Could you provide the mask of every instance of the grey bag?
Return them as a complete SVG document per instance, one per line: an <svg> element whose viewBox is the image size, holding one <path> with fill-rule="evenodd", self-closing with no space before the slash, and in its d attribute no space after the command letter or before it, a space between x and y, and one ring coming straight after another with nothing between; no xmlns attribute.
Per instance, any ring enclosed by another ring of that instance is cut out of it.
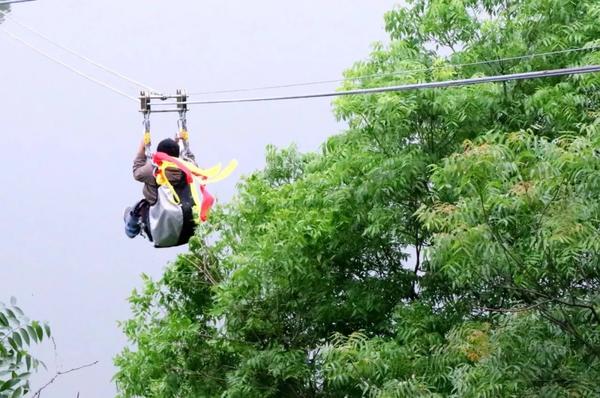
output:
<svg viewBox="0 0 600 398"><path fill-rule="evenodd" d="M158 200L149 210L149 227L152 238L155 247L166 247L177 246L180 242L180 238L184 223L183 209L180 204L177 204L169 188L161 185L158 189Z"/></svg>

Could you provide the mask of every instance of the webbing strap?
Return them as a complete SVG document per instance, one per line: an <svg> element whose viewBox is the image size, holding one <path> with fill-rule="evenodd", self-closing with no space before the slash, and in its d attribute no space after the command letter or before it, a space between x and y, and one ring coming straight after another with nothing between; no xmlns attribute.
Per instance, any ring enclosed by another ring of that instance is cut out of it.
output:
<svg viewBox="0 0 600 398"><path fill-rule="evenodd" d="M230 175L237 166L237 161L233 160L223 170L220 164L208 169L203 169L199 168L194 164L166 154L161 152L156 152L153 157L153 162L157 165L157 169L155 173L156 180L158 184L169 188L178 204L180 203L180 199L166 175L166 171L168 168L181 170L184 174L186 178L186 182L190 185L190 189L194 203L200 210L200 221L206 221L210 209L214 203L215 199L206 188L206 184L219 181ZM202 200L200 200L199 194L202 194Z"/></svg>

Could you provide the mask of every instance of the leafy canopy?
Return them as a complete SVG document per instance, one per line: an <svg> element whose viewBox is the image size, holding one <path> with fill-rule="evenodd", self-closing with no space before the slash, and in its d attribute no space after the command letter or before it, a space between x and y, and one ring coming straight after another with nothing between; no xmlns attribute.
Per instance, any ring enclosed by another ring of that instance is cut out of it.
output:
<svg viewBox="0 0 600 398"><path fill-rule="evenodd" d="M328 138L319 153L300 154L293 146L286 149L267 148L267 166L244 179L233 202L217 211L191 242L189 253L179 256L158 282L145 277L143 289L130 297L134 316L122 326L134 348L127 348L115 359L120 397L318 397L398 397L599 396L599 241L600 217L598 75L587 75L341 98L335 101L335 115L349 125L345 133ZM388 46L376 44L369 58L347 70L343 89L463 78L600 63L600 54L592 49L486 63L480 61L600 45L600 4L593 0L413 0L385 15L386 28L392 40Z"/></svg>

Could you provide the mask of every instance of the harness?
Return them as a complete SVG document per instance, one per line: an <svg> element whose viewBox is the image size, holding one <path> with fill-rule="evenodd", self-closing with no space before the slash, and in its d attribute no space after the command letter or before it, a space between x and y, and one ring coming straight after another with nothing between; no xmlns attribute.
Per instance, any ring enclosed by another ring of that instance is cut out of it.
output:
<svg viewBox="0 0 600 398"><path fill-rule="evenodd" d="M167 169L174 169L179 170L184 173L186 182L189 186L195 207L199 212L199 221L203 222L207 220L208 214L215 200L206 188L206 184L217 182L227 177L234 171L237 166L237 161L233 160L224 168L219 164L209 169L201 169L192 163L178 158L173 157L161 152L156 152L152 158L153 162L156 166L155 177L158 185L166 187L171 192L172 203L178 205L181 203L181 199L167 177L166 173Z"/></svg>

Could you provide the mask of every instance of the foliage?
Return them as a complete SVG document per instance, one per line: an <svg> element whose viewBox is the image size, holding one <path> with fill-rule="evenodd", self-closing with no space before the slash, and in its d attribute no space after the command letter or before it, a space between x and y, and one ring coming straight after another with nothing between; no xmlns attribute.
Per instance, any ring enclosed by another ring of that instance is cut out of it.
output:
<svg viewBox="0 0 600 398"><path fill-rule="evenodd" d="M44 366L43 363L32 357L28 351L28 347L32 344L41 342L44 338L50 338L50 329L47 324L42 324L37 321L30 321L16 304L16 300L12 297L10 305L0 304L0 398L16 398L25 396L30 390L29 377L40 366Z"/></svg>
<svg viewBox="0 0 600 398"><path fill-rule="evenodd" d="M447 278L455 292L478 292L474 297L463 296L459 299L468 302L469 306L494 307L534 306L545 314L546 307L558 304L566 311L574 311L591 322L600 322L594 306L600 281L598 225L600 206L598 201L600 160L595 151L600 141L600 128L595 124L587 136L571 137L565 136L552 142L526 132L486 137L477 143L466 142L464 152L450 156L433 174L432 182L437 188L437 199L432 206L419 212L427 229L437 231L428 270L439 278Z"/></svg>
<svg viewBox="0 0 600 398"><path fill-rule="evenodd" d="M267 148L267 166L244 179L233 202L215 212L190 243L190 251L170 265L161 281L146 279L143 291L132 294L133 318L122 325L135 350L125 349L115 360L119 370L115 377L122 397L282 397L396 397L599 396L599 326L600 188L599 75L587 75L340 98L335 103L335 115L349 125L345 133L328 138L320 153L301 154L293 147L286 149ZM494 62L477 62L600 44L599 4L592 0L414 0L384 16L392 40L388 47L377 43L370 57L347 71L344 89L550 69L600 62L598 51L575 51Z"/></svg>

